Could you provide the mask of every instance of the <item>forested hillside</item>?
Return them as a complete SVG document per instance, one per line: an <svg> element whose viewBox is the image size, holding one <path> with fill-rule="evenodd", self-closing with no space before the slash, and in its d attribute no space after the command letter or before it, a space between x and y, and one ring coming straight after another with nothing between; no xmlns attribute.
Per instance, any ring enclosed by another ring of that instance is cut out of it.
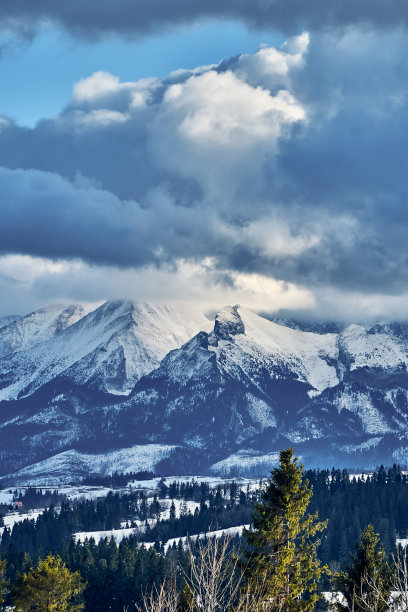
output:
<svg viewBox="0 0 408 612"><path fill-rule="evenodd" d="M213 488L206 482L181 482L162 479L154 495L148 497L145 491L111 492L104 498L69 501L57 493L28 489L25 494L16 496L28 508L36 501L45 500L52 505L35 519L15 523L12 529L4 528L1 543L1 555L7 562L7 576L13 585L19 575L48 554L58 554L72 571L79 571L88 584L84 595L87 610L105 610L107 600L112 610L122 611L131 601L141 601L142 594L163 581L170 572L177 572L188 563L185 536L190 535L193 549L198 545L194 535L251 524L255 504L259 502L264 483L250 487L231 482ZM395 551L396 537L404 538L408 531L408 477L395 466L387 470L382 467L371 476L353 477L345 470L320 471L310 470L303 475L314 491L307 508L310 513L318 512L320 519L328 521L317 554L322 563L335 570L346 566L355 543L368 524L373 524L388 555ZM229 545L240 549L244 546L239 529ZM329 588L327 578L324 587ZM123 531L127 537L120 538Z"/></svg>

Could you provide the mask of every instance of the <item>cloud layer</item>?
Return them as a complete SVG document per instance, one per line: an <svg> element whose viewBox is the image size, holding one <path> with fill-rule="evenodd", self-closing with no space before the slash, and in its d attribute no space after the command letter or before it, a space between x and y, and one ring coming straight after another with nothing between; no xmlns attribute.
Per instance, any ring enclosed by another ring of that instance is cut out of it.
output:
<svg viewBox="0 0 408 612"><path fill-rule="evenodd" d="M0 17L3 28L21 35L32 35L35 30L51 23L68 30L71 34L91 39L110 33L128 36L141 35L201 19L216 18L237 19L257 27L274 28L291 33L305 28L314 30L330 27L339 27L360 24L386 28L408 22L408 8L405 0L369 0L312 0L308 2L301 0L206 0L206 2L194 2L186 0L106 0L102 3L95 0L71 0L67 2L56 2L52 0L20 0L16 2L0 0Z"/></svg>
<svg viewBox="0 0 408 612"><path fill-rule="evenodd" d="M315 308L326 315L337 304L343 313L358 299L373 316L403 316L408 275L406 239L407 197L408 62L403 30L378 32L353 28L343 32L306 33L289 40L281 49L270 48L191 71L176 71L165 80L153 79L123 83L114 75L100 71L74 85L71 100L57 117L39 122L34 128L22 128L5 117L0 120L0 195L2 217L0 225L0 276L5 287L19 281L18 272L1 271L6 257L15 254L64 263L65 269L41 272L30 290L40 286L51 297L50 282L61 289L66 282L68 298L76 293L79 299L101 299L101 270L114 265L124 287L128 287L130 278L141 285L132 292L140 298L140 287L162 286L161 294L172 297L171 285L188 294L187 268L201 281L194 290L197 300L210 286L215 295L247 296L250 307L265 301L263 310L280 308ZM262 4L272 10L290 3ZM75 267L78 282L69 282L69 276Z"/></svg>

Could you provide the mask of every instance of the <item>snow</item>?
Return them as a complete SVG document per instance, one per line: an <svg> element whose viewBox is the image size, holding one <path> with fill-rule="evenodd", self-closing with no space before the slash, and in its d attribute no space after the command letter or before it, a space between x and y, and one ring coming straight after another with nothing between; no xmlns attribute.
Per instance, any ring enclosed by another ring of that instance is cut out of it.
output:
<svg viewBox="0 0 408 612"><path fill-rule="evenodd" d="M355 452L377 447L383 438L376 436L365 441L359 444L351 445L353 444L343 445L340 448L348 453Z"/></svg>
<svg viewBox="0 0 408 612"><path fill-rule="evenodd" d="M13 494L14 493L10 492L10 489L6 489L4 490L0 490L0 504L5 504L10 505L13 501Z"/></svg>
<svg viewBox="0 0 408 612"><path fill-rule="evenodd" d="M76 322L88 313L92 308L88 305L71 305L69 306L49 306L41 309L22 317L11 318L6 325L2 326L2 322L0 319L0 355L1 357L17 351L23 351L31 348L38 343L48 340L56 335Z"/></svg>
<svg viewBox="0 0 408 612"><path fill-rule="evenodd" d="M175 508L175 513L177 519L183 512L187 513L190 512L194 515L195 510L200 508L200 503L189 500L184 500L176 499L172 500L168 499L158 499L163 509L160 516L161 520L166 520L170 518L170 508L173 501Z"/></svg>
<svg viewBox="0 0 408 612"><path fill-rule="evenodd" d="M9 325L15 321L21 318L21 315L8 315L0 317L0 329L4 327Z"/></svg>
<svg viewBox="0 0 408 612"><path fill-rule="evenodd" d="M198 539L209 538L218 538L226 536L233 537L237 535L242 535L243 529L249 529L251 525L247 524L248 525L241 525L233 527L217 530L207 532L196 535L186 536L179 538L173 538L168 540L164 545L164 549L165 551L170 547L181 542L185 548L188 546L188 541L194 542ZM147 548L153 546L155 543L143 543Z"/></svg>
<svg viewBox="0 0 408 612"><path fill-rule="evenodd" d="M364 431L369 434L387 433L391 431L380 412L372 403L369 393L361 391L355 392L348 388L347 393L342 393L338 395L334 402L339 412L345 409L355 414L357 414L361 421Z"/></svg>
<svg viewBox="0 0 408 612"><path fill-rule="evenodd" d="M93 454L81 453L75 450L69 450L24 468L13 475L9 475L4 478L12 480L15 485L49 486L54 487L60 485L67 484L76 478L91 473L107 475L117 472L122 473L146 470L153 470L156 463L169 455L176 446L155 444L145 444L99 454Z"/></svg>
<svg viewBox="0 0 408 612"><path fill-rule="evenodd" d="M25 520L35 520L42 514L43 510L31 510L25 513L13 512L4 516L3 521L4 519L4 527L0 527L0 538L5 528L9 528L11 531L15 524L21 522Z"/></svg>
<svg viewBox="0 0 408 612"><path fill-rule="evenodd" d="M133 535L137 535L140 533L138 528L123 528L125 529L95 531L85 532L78 532L74 534L76 541L83 542L92 538L94 539L96 543L106 538L111 539L113 538L117 543L120 543L122 539L127 538Z"/></svg>
<svg viewBox="0 0 408 612"><path fill-rule="evenodd" d="M279 461L279 452L275 452L264 454L258 454L257 452L250 449L243 449L216 463L211 466L211 470L214 474L225 475L229 475L234 468L241 472L245 471L249 473L262 470L265 474L269 472L271 468L277 465Z"/></svg>
<svg viewBox="0 0 408 612"><path fill-rule="evenodd" d="M239 525L239 526L202 533L198 535L194 535L177 538L173 538L164 543L164 547L165 551L174 544L182 543L184 547L187 547L189 540L193 542L198 538L217 538L225 536L230 536L241 535L244 528L249 529L250 525ZM138 528L126 528L122 529L117 529L102 531L78 532L74 534L76 540L81 542L93 538L96 543L105 538L111 539L112 538L118 543L123 539L139 533ZM155 542L140 542L140 546L144 546L146 548L150 548L154 546Z"/></svg>
<svg viewBox="0 0 408 612"><path fill-rule="evenodd" d="M238 306L233 309L228 307L216 314L220 323L226 326L227 330L236 323L236 315L239 315L242 325L236 328L245 330L232 336L234 341L222 339L211 349L219 354L228 353L227 367L242 370L249 378L253 374L254 368L267 367L271 374L279 377L281 370L293 374L295 378L310 385L318 392L330 387L337 385L339 381L336 369L332 363L338 357L337 334L319 334L301 331L283 327L264 318L244 308Z"/></svg>
<svg viewBox="0 0 408 612"><path fill-rule="evenodd" d="M246 396L249 414L253 421L263 427L273 427L277 425L276 419L273 413L273 409L266 402L261 399L256 397L248 392Z"/></svg>
<svg viewBox="0 0 408 612"><path fill-rule="evenodd" d="M342 349L349 357L351 361L350 367L351 371L363 367L395 368L403 364L407 368L408 360L407 347L405 347L396 339L385 333L369 333L363 326L354 324L347 327L340 335L339 341Z"/></svg>
<svg viewBox="0 0 408 612"><path fill-rule="evenodd" d="M396 543L397 547L399 545L405 548L408 544L408 539L406 538L398 538L396 539Z"/></svg>
<svg viewBox="0 0 408 612"><path fill-rule="evenodd" d="M28 394L62 373L78 384L83 384L97 376L103 387L118 394L130 392L137 380L155 368L169 351L179 347L200 331L210 328L210 321L200 312L190 307L180 306L155 306L128 301L107 302L54 335L49 331L54 329L53 319L47 318L47 334L38 332L38 327L29 334L26 328L32 329L24 318L3 329L8 329L14 325L20 325L23 332L31 338L30 342L20 342L20 351L6 358L0 366L0 374L7 383L0 392L0 400L15 399L20 392ZM4 330L0 328L0 338Z"/></svg>

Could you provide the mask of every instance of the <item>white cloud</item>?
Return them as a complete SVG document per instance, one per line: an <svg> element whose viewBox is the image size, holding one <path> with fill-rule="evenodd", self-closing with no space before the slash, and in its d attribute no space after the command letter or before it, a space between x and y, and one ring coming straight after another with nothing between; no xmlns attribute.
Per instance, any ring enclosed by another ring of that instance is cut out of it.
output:
<svg viewBox="0 0 408 612"><path fill-rule="evenodd" d="M0 280L7 274L8 281L7 290L8 295L7 302L1 305L0 316L12 312L21 314L55 301L71 302L78 301L97 304L106 299L124 298L165 303L187 301L207 311L218 310L226 304L238 303L251 309L262 311L273 311L282 308L308 309L314 306L314 295L303 287L290 283L285 283L262 275L214 270L215 261L210 258L195 262L178 260L175 266L159 268L147 266L138 270L91 266L80 261L63 261L56 263L46 259L26 256L0 256ZM22 303L21 296L22 288L30 297ZM225 284L220 280L225 273L229 276L229 283Z"/></svg>
<svg viewBox="0 0 408 612"><path fill-rule="evenodd" d="M213 70L188 78L185 82L172 85L168 88L152 126L149 142L151 151L164 167L181 176L199 181L209 200L232 201L241 190L242 184L250 180L254 186L261 181L262 168L266 155L276 154L279 139L289 134L289 129L294 123L304 121L306 117L305 110L288 90L280 90L274 95L260 86L253 87L231 71L219 73Z"/></svg>
<svg viewBox="0 0 408 612"><path fill-rule="evenodd" d="M96 71L92 76L82 79L73 85L73 99L78 103L92 101L100 97L103 97L109 94L115 93L120 90L129 86L129 84L124 83L121 84L118 77L103 71Z"/></svg>
<svg viewBox="0 0 408 612"><path fill-rule="evenodd" d="M300 35L291 38L279 49L268 46L262 48L257 52L253 54L244 54L239 57L236 68L236 73L247 82L253 85L261 84L270 89L290 85L290 73L304 66L305 58L310 42L310 34L306 32Z"/></svg>
<svg viewBox="0 0 408 612"><path fill-rule="evenodd" d="M153 78L147 78L132 82L120 82L119 77L108 72L98 71L89 76L80 80L74 84L72 92L72 98L70 108L79 109L86 111L104 110L106 112L111 111L141 109L145 108L150 101L154 92L161 83L159 79Z"/></svg>

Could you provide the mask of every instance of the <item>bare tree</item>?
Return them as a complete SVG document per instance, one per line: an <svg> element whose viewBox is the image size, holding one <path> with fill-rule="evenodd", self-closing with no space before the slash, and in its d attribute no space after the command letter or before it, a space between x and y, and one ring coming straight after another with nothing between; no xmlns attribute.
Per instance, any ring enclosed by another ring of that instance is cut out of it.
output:
<svg viewBox="0 0 408 612"><path fill-rule="evenodd" d="M408 567L407 546L403 547L398 544L396 554L393 555L393 561L395 572L395 579L393 587L393 603L394 607L391 609L400 612L404 611L404 612L408 611Z"/></svg>
<svg viewBox="0 0 408 612"><path fill-rule="evenodd" d="M268 612L276 609L269 602L265 602L265 585L258 580L255 584L244 582L245 568L240 561L241 555L239 551L232 550L231 543L231 538L226 536L222 538L198 539L194 552L189 542L190 564L189 569L184 575L187 590L192 600L182 609L191 612L224 612L232 610L236 612ZM136 607L138 612L176 612L179 605L179 593L177 589L176 577L174 576L158 586L154 586L151 591L144 596L142 607Z"/></svg>
<svg viewBox="0 0 408 612"><path fill-rule="evenodd" d="M230 549L231 537L205 539L197 539L197 552L193 552L189 545L190 559L190 569L185 578L193 596L196 609L208 612L219 612L231 609L239 598L239 591L243 578L243 573L240 567L237 554L232 554Z"/></svg>
<svg viewBox="0 0 408 612"><path fill-rule="evenodd" d="M150 593L143 595L143 603L142 607L138 607L136 608L138 612L177 612L178 602L178 593L175 579L171 580L165 581L159 586L154 585Z"/></svg>

